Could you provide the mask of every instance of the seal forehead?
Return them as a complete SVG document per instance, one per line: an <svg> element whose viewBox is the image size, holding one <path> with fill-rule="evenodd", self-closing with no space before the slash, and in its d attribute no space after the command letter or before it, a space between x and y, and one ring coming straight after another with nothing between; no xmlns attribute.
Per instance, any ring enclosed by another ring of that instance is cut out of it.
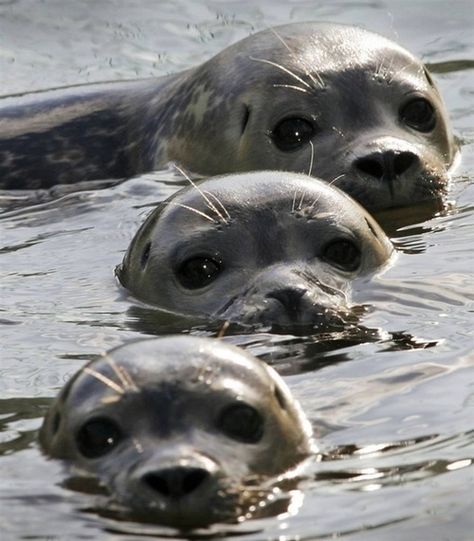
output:
<svg viewBox="0 0 474 541"><path fill-rule="evenodd" d="M127 344L113 350L107 355L100 359L100 364L109 372L108 364L115 371L113 365L124 368L138 384L169 381L175 382L183 379L196 383L212 384L213 380L221 378L223 374L231 378L236 375L250 387L262 387L268 383L270 373L265 365L242 350L230 345L209 339L197 337L168 337L159 339L141 340L137 343Z"/></svg>
<svg viewBox="0 0 474 541"><path fill-rule="evenodd" d="M376 33L358 27L340 24L314 23L296 23L277 27L271 30L265 31L267 35L266 42L269 46L272 41L275 49L275 43L280 42L277 48L283 47L290 53L306 54L323 61L324 69L330 69L335 66L339 69L344 64L353 65L357 64L364 65L372 61L375 55L379 55L380 51L389 51L407 59L414 58L408 51L394 42ZM297 60L297 55L293 55Z"/></svg>
<svg viewBox="0 0 474 541"><path fill-rule="evenodd" d="M201 190L193 189L187 189L183 194L183 202L194 203L198 202L210 207L203 194L210 193L224 205L252 209L259 209L265 206L286 208L291 212L293 205L293 198L304 193L308 197L321 198L318 204L330 207L336 202L344 200L343 194L337 190L331 189L325 182L299 174L274 171L262 171L258 172L237 174L211 178L199 184Z"/></svg>

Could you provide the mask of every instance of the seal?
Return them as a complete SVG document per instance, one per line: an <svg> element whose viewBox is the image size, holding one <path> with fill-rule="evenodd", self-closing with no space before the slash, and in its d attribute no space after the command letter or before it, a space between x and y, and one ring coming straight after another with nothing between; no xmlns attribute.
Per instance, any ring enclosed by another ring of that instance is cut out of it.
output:
<svg viewBox="0 0 474 541"><path fill-rule="evenodd" d="M257 33L231 46L200 66L165 78L104 85L91 85L4 100L0 112L0 188L44 188L56 183L72 183L85 180L128 177L162 167L173 160L202 176L269 169L305 172L336 184L370 210L406 205L439 197L447 188L448 171L457 150L441 97L427 69L417 58L395 43L379 35L353 26L312 22L289 24Z"/></svg>
<svg viewBox="0 0 474 541"><path fill-rule="evenodd" d="M339 329L355 319L349 300L351 287L364 281L387 262L393 252L392 244L374 220L361 206L340 190L321 181L302 174L268 171L214 177L180 190L152 211L134 237L121 265L117 266L116 273L121 284L139 299L173 312L235 322L253 327L269 326L276 330L318 330Z"/></svg>
<svg viewBox="0 0 474 541"><path fill-rule="evenodd" d="M47 455L65 460L78 471L98 478L119 505L123 506L132 517L182 529L192 529L218 522L236 522L254 515L252 508L264 509L272 489L279 485L276 478L294 477L301 462L316 451L311 426L286 385L274 370L243 350L215 339L186 336L170 336L163 338L135 341L112 350L83 367L65 386L53 403L44 420L40 433L40 444Z"/></svg>

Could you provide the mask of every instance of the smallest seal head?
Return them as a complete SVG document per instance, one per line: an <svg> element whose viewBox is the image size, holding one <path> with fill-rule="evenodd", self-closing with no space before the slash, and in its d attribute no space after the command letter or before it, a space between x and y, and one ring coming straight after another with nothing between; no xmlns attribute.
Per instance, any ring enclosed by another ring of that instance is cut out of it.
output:
<svg viewBox="0 0 474 541"><path fill-rule="evenodd" d="M285 384L272 368L238 348L212 339L185 336L176 336L135 342L115 349L86 365L67 384L53 403L41 427L40 442L45 452L53 457L67 460L78 469L98 478L111 494L113 499L131 512L132 517L181 529L204 527L216 522L235 522L253 516L252 509L262 509L277 481L291 476L297 466L315 450L311 437L311 426Z"/></svg>
<svg viewBox="0 0 474 541"><path fill-rule="evenodd" d="M269 326L274 330L306 331L343 329L346 322L354 323L355 316L349 302L350 288L356 280L365 279L384 265L394 251L390 241L369 214L346 194L322 181L301 174L265 171L211 178L178 192L152 212L135 236L117 273L120 282L141 300L176 313L226 320L251 327Z"/></svg>

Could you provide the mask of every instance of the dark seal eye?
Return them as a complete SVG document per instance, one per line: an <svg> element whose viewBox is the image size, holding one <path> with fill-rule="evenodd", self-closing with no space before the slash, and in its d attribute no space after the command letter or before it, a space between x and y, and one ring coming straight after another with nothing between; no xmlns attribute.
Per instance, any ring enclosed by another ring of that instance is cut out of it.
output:
<svg viewBox="0 0 474 541"><path fill-rule="evenodd" d="M82 455L87 458L96 458L105 455L116 446L123 437L122 433L114 421L104 418L97 418L88 421L81 427L76 436L76 442L79 450Z"/></svg>
<svg viewBox="0 0 474 541"><path fill-rule="evenodd" d="M220 262L208 257L197 257L186 260L184 263L182 263L177 272L177 276L181 284L188 289L198 289L204 287L216 279L222 269L222 266Z"/></svg>
<svg viewBox="0 0 474 541"><path fill-rule="evenodd" d="M353 271L357 270L361 262L361 254L359 248L351 241L343 239L344 240L337 240L330 243L324 248L322 255L323 259L329 263L345 271Z"/></svg>
<svg viewBox="0 0 474 541"><path fill-rule="evenodd" d="M403 122L412 128L423 133L430 132L435 127L436 121L436 115L433 107L430 102L423 98L414 98L403 106L400 111L400 117Z"/></svg>
<svg viewBox="0 0 474 541"><path fill-rule="evenodd" d="M286 118L279 122L273 130L271 134L271 137L275 145L282 151L290 151L295 150L308 143L314 135L315 131L315 128L313 124L307 120L302 118Z"/></svg>
<svg viewBox="0 0 474 541"><path fill-rule="evenodd" d="M225 408L220 415L218 420L217 425L227 436L235 440L245 443L256 443L262 438L263 434L264 420L258 411L250 405L242 403L236 403Z"/></svg>

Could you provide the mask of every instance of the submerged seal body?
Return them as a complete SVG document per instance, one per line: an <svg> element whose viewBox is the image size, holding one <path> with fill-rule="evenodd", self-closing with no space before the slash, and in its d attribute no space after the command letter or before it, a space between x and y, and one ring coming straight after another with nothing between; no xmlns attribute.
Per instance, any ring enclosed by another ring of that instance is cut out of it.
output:
<svg viewBox="0 0 474 541"><path fill-rule="evenodd" d="M295 23L260 32L233 45L200 66L166 78L109 85L95 85L4 101L0 111L0 188L40 188L54 184L106 178L124 178L161 167L169 161L176 161L202 176L269 169L303 172L334 182L371 210L404 205L432 198L445 191L447 179L447 169L452 163L456 148L441 97L427 70L417 58L391 40L359 28L331 23Z"/></svg>
<svg viewBox="0 0 474 541"><path fill-rule="evenodd" d="M364 209L344 193L322 181L294 173L268 171L214 177L179 191L152 212L135 235L121 265L116 270L119 281L139 299L170 311L231 321L252 326L269 326L276 328L340 329L351 317L349 295L352 284L365 279L387 262L393 251L391 243L377 224Z"/></svg>
<svg viewBox="0 0 474 541"><path fill-rule="evenodd" d="M310 425L282 379L267 365L240 349L217 340L185 336L174 336L165 338L137 341L117 348L89 363L70 380L53 403L44 421L40 434L41 446L49 456L63 459L100 480L116 501L140 518L183 529L195 528L217 522L234 521L247 515L249 507L265 500L265 489L257 490L265 481L288 473L315 450Z"/></svg>

